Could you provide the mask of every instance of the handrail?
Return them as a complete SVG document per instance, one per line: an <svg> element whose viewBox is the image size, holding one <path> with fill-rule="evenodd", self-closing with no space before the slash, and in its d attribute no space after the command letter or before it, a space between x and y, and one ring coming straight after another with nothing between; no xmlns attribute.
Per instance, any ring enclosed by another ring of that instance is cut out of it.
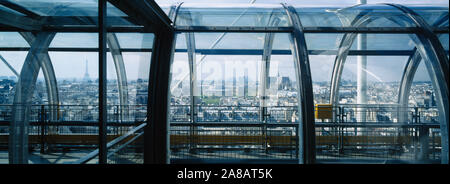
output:
<svg viewBox="0 0 450 184"><path fill-rule="evenodd" d="M111 141L107 144L107 149L108 149L116 145L124 140L138 131L144 128L147 124L148 123L142 123L142 124L134 128L125 134ZM74 162L71 163L73 164L85 164L96 157L99 153L99 149L96 149L87 155ZM140 135L139 133L138 136Z"/></svg>

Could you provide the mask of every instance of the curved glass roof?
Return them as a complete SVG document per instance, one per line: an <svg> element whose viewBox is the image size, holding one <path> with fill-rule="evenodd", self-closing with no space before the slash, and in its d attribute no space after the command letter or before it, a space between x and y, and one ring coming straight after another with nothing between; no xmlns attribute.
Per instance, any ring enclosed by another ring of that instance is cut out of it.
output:
<svg viewBox="0 0 450 184"><path fill-rule="evenodd" d="M162 8L170 15L177 11L175 16L169 16L174 21L176 26L226 26L231 27L236 26L265 27L287 27L291 26L285 8L280 4L212 4L180 3L168 8ZM416 24L407 18L406 14L397 8L386 4L371 4L367 5L356 5L347 7L339 6L294 6L303 26L306 27L401 27L416 27ZM448 7L444 6L411 5L407 6L418 14L431 26L448 26ZM363 24L356 21L364 19L371 19Z"/></svg>
<svg viewBox="0 0 450 184"><path fill-rule="evenodd" d="M286 13L281 5L252 5L248 6L236 5L219 4L212 7L206 7L196 4L185 3L187 4L182 4L175 19L175 25L186 26L246 26L265 27L290 26Z"/></svg>

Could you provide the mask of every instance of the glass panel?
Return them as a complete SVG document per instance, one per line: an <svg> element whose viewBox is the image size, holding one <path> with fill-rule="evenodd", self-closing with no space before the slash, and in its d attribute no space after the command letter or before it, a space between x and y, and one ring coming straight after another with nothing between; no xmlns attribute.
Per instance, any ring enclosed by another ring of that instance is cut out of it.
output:
<svg viewBox="0 0 450 184"><path fill-rule="evenodd" d="M367 50L379 50L394 51L398 50L409 51L414 49L415 45L416 44L412 41L411 36L415 36L416 35L400 34L358 34L365 36L367 40ZM355 36L355 39L352 45L351 50L357 50L357 39Z"/></svg>
<svg viewBox="0 0 450 184"><path fill-rule="evenodd" d="M339 12L339 8L335 7L321 7L317 8L313 7L302 7L300 8L296 8L296 11L299 17L301 22L304 27L339 27L346 26L341 17L338 16L337 12Z"/></svg>
<svg viewBox="0 0 450 184"><path fill-rule="evenodd" d="M119 42L121 48L134 48L151 49L153 46L154 34L150 33L116 33L117 38Z"/></svg>
<svg viewBox="0 0 450 184"><path fill-rule="evenodd" d="M22 0L17 2L17 4L26 8L29 10L34 12L42 16L97 16L98 6L97 0L93 0L71 1L64 1L42 0Z"/></svg>
<svg viewBox="0 0 450 184"><path fill-rule="evenodd" d="M0 32L0 47L29 47L29 45L21 35L17 32Z"/></svg>
<svg viewBox="0 0 450 184"><path fill-rule="evenodd" d="M59 159L55 159L52 163L66 163L77 160L85 156L98 147L97 141L86 141L81 144L76 141L85 140L90 136L94 136L98 135L98 126L96 122L98 121L98 53L94 52L48 52L55 72L57 87L59 98L59 103L56 107L58 112L56 122L81 122L76 123L72 126L52 126L50 122L46 128L48 133L60 137L77 134L81 136L74 139L70 139L60 145L54 145L47 143L49 148L44 150L41 157L55 157L51 155L58 155ZM64 144L77 144L79 148L75 147L71 148L69 152ZM50 111L55 106L49 106L45 111ZM95 159L90 162L94 162L98 161ZM91 126L86 125L90 122Z"/></svg>
<svg viewBox="0 0 450 184"><path fill-rule="evenodd" d="M360 13L364 13L367 12L369 17L372 22L364 27L414 27L417 25L408 19L403 12L396 8L388 5L378 4L380 5L367 5L355 6L348 8L344 9L338 12L347 19L349 23L356 20L361 18ZM397 24L394 22L402 22L402 26Z"/></svg>
<svg viewBox="0 0 450 184"><path fill-rule="evenodd" d="M430 25L434 27L441 27L443 22L447 22L447 26L448 24L448 14L449 8L444 6L430 5L407 5L407 7L411 9L418 14Z"/></svg>
<svg viewBox="0 0 450 184"><path fill-rule="evenodd" d="M321 33L313 34L307 33L309 34L305 34L305 37L308 50L333 50L337 51L340 45L344 34L329 34Z"/></svg>
<svg viewBox="0 0 450 184"><path fill-rule="evenodd" d="M22 51L18 52L7 52L1 51L0 56L5 60L0 61L0 138L0 164L5 164L9 163L8 152L8 148L9 144L8 142L9 128L9 124L7 124L11 121L12 113L12 106L14 98L18 77L7 65L8 65L19 74L27 53Z"/></svg>
<svg viewBox="0 0 450 184"><path fill-rule="evenodd" d="M328 107L324 106L329 102L330 80L335 59L335 55L310 55L310 61L316 107L316 157L319 162L335 162L331 160L338 160L337 163L353 163L354 161L368 163L412 163L423 159L433 158L426 163L438 163L437 156L432 158L433 151L427 152L425 156L421 156L421 152L418 147L428 143L427 148L434 151L436 155L439 137L439 130L435 128L425 129L419 125L411 127L402 127L403 124L409 124L415 120L410 117L416 112L414 106L399 106L399 88L405 65L409 58L408 52L413 49L414 45L409 35L373 34L361 34L366 36L366 49L357 49L358 40L354 40L350 54L346 58L339 86L338 103ZM419 109L423 116L418 119L427 119L430 123L436 120L436 110ZM431 141L424 143L413 139L419 134L423 136L428 136ZM378 50L375 54L363 52ZM365 86L357 81L367 81ZM416 75L422 75L422 71L418 70ZM401 140L396 142L388 141L386 140ZM310 38L309 43L316 40ZM339 126L343 122L347 126ZM403 54L399 50L405 50ZM401 149L397 148L401 144Z"/></svg>
<svg viewBox="0 0 450 184"><path fill-rule="evenodd" d="M87 138L98 135L98 127L96 122L98 122L98 81L95 74L98 70L98 54L95 52L48 52L49 60L46 60L46 52L42 53L33 53L33 56L39 56L37 62L42 62L40 66L45 66L47 62L51 62L54 72L55 77L53 80L51 70L46 70L40 69L35 85L34 93L31 106L28 114L30 123L28 128L29 134L30 151L29 162L37 164L50 163L67 163L75 161L86 155L97 148L98 144L96 140ZM92 80L82 80L85 72L91 74ZM60 123L72 123L69 125L65 125ZM90 72L84 69L92 68ZM80 33L79 36L85 36ZM25 74L20 77L27 76ZM51 135L51 139L47 138ZM47 73L44 71L51 71ZM52 40L58 42L58 40Z"/></svg>
<svg viewBox="0 0 450 184"><path fill-rule="evenodd" d="M407 108L407 118L409 122L417 123L434 124L436 128L423 129L421 134L429 138L426 142L427 146L426 154L422 153L423 148L419 150L417 145L424 145L417 141L405 146L406 150L414 154L416 159L428 159L429 162L436 163L440 163L441 149L441 139L439 119L441 118L437 105L436 92L431 81L427 67L423 59L418 67L413 80L409 94L408 106L412 108ZM418 132L418 129L414 130Z"/></svg>
<svg viewBox="0 0 450 184"><path fill-rule="evenodd" d="M314 104L329 104L330 102L331 79L332 75L333 67L336 55L310 55L309 57L313 86L314 100Z"/></svg>
<svg viewBox="0 0 450 184"><path fill-rule="evenodd" d="M189 68L189 64L187 59L188 57L186 52L175 52L171 70L170 93L171 96L170 101L170 116L171 114L170 121L173 122L189 122L191 118L189 114L190 112L190 105L192 104L190 98L190 91ZM181 42L185 35L181 34L177 36L177 42Z"/></svg>
<svg viewBox="0 0 450 184"><path fill-rule="evenodd" d="M22 67L23 64L27 55L27 51L1 51L0 54L7 63L7 64L4 61L0 61L0 76L3 76L5 79L8 78L17 82L18 78L18 76L10 69L12 68L8 67L8 63L17 74L20 74Z"/></svg>
<svg viewBox="0 0 450 184"><path fill-rule="evenodd" d="M47 17L48 24L61 25L96 25L98 21L97 14L98 16L98 0L87 0L75 1L71 0L67 1L39 0L21 0L21 1L14 2L30 11L35 13L41 16ZM108 25L116 26L119 25L135 25L126 19L128 16L120 10L114 6L107 2L107 14L108 18L107 21Z"/></svg>
<svg viewBox="0 0 450 184"><path fill-rule="evenodd" d="M299 119L297 112L298 102L296 74L292 55L288 52L283 54L272 55L271 59L263 69L263 42L266 33L228 33L214 49L218 48L234 51L226 53L222 50L213 54L195 53L195 65L189 66L188 54L181 50L175 54L172 71L170 107L171 113L171 161L176 163L177 161L195 158L236 159L297 159L295 141L291 144L272 148L280 142L273 143L252 141L244 141L252 138L267 135L270 139L275 138L296 140L296 126ZM221 33L195 33L196 44L207 52L212 51L207 47L216 40ZM289 34L285 33L275 33L274 38L273 50L284 50L289 49ZM178 41L186 37L186 33L177 35ZM193 77L189 76L189 67L193 68ZM273 124L273 126L263 128L264 123ZM248 49L255 49L261 52L249 52ZM225 141L229 136L236 141ZM235 145L235 142L246 142L242 145ZM194 135L199 136L198 140L192 140ZM192 90L190 84L190 78L193 84ZM243 38L248 43L241 43ZM194 98L189 98L192 92ZM281 43L286 40L288 43ZM267 156L268 151L271 156ZM209 153L206 157L204 153Z"/></svg>
<svg viewBox="0 0 450 184"><path fill-rule="evenodd" d="M212 49L234 49L238 48L249 49L262 49L263 45L264 37L264 33L224 33L226 34L220 33L195 33L196 44L195 42L196 49L211 49L211 46L218 40L217 44ZM223 38L219 40L219 39L223 34Z"/></svg>
<svg viewBox="0 0 450 184"><path fill-rule="evenodd" d="M405 65L408 59L408 56L367 56L367 68L362 70L367 77L367 100L364 104L394 104L398 102L398 89L399 85ZM348 56L342 75L341 80L339 96L340 97L339 104L359 104L357 101L357 78L358 74L357 67L357 56Z"/></svg>
<svg viewBox="0 0 450 184"><path fill-rule="evenodd" d="M146 121L147 113L148 89L151 55L151 51L143 51L140 49L145 49L152 48L154 35L149 33L110 33L108 36L111 52L107 52L107 102L108 124L108 141L119 140L120 136L130 133L128 137L107 149L109 156L108 163L121 164L132 164L143 163L143 127L139 131L135 131L136 128ZM122 52L116 51L117 47L121 48L138 49L140 52ZM117 45L113 44L117 41Z"/></svg>
<svg viewBox="0 0 450 184"><path fill-rule="evenodd" d="M437 36L443 47L446 52L447 56L449 56L449 34L438 34Z"/></svg>
<svg viewBox="0 0 450 184"><path fill-rule="evenodd" d="M96 33L57 33L53 41L50 46L50 48L80 48L98 48L98 34Z"/></svg>
<svg viewBox="0 0 450 184"><path fill-rule="evenodd" d="M306 6L295 8L298 14L303 26L306 27L344 27L351 26L350 24L360 18L361 18L360 13L367 13L373 22L370 24L364 26L371 27L413 27L416 25L412 22L408 22L404 25L400 26L392 22L391 20L399 21L403 20L405 16L402 12L395 8L391 6L385 5L366 5L354 6L340 7L333 5L334 6L311 7Z"/></svg>
<svg viewBox="0 0 450 184"><path fill-rule="evenodd" d="M279 5L254 5L230 4L216 4L212 6L210 5L205 6L204 4L185 3L181 7L177 16L176 25L181 26L257 26L262 27L267 26L271 27L282 26L289 26L289 22L284 9ZM275 17L279 19L279 25L270 25L271 17Z"/></svg>

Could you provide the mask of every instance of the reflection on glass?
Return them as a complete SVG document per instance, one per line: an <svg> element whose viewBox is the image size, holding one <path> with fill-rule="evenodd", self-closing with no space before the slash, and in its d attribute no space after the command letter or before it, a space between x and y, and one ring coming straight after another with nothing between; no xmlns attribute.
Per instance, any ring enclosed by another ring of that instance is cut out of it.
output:
<svg viewBox="0 0 450 184"><path fill-rule="evenodd" d="M170 103L171 139L171 159L188 159L194 157L201 156L202 149L211 149L211 158L229 159L244 158L256 158L269 159L268 153L277 155L273 159L297 158L295 148L284 152L277 148L271 150L271 143L266 140L257 145L253 142L245 143L244 149L248 150L246 154L232 149L243 149L232 142L211 141L208 145L191 138L196 135L203 136L204 141L210 137L227 135L234 136L278 136L285 138L297 135L296 129L299 118L297 113L298 101L298 88L293 57L290 53L289 40L289 34L271 34L274 41L270 47L264 47L264 40L270 40L265 33L227 33L219 43L214 43L223 34L211 33L197 33L189 35L186 33L177 35L178 41L175 55L171 70ZM195 36L196 49L191 58L189 52L190 44L178 43L189 39L190 36ZM268 52L272 49L273 56L263 56L264 52ZM228 123L233 123L233 127L223 126ZM288 145L294 147L296 139ZM249 156L255 153L262 155L255 157ZM274 124L269 127L261 127L265 124ZM260 153L260 149L268 151ZM205 123L212 123L206 127Z"/></svg>

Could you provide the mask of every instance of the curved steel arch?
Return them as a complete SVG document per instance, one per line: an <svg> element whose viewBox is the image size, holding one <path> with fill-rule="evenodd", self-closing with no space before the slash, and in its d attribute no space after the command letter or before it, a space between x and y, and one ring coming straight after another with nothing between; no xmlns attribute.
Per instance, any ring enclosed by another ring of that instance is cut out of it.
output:
<svg viewBox="0 0 450 184"><path fill-rule="evenodd" d="M9 151L9 162L14 164L19 163L24 164L28 163L28 130L29 118L32 96L35 89L35 85L40 68L42 64L41 61L47 56L47 50L56 33L42 32L37 34L30 48L29 52L23 65L17 85L14 98L12 114L12 121L10 126Z"/></svg>
<svg viewBox="0 0 450 184"><path fill-rule="evenodd" d="M431 26L428 25L425 20L412 10L404 6L395 4L386 4L396 8L403 12L410 19L421 29L421 34L416 34L422 45L419 45L418 50L421 54L429 71L430 77L432 80L433 88L435 89L438 103L439 113L442 118L440 118L441 140L442 149L441 152L441 163L448 163L448 148L449 144L448 136L449 116L448 118L449 106L448 94L449 70L449 65L448 58L442 45L438 38L433 32Z"/></svg>
<svg viewBox="0 0 450 184"><path fill-rule="evenodd" d="M177 3L177 4L172 6L169 12L168 17L173 20L173 26L175 26L177 17L178 17L178 13L180 8L183 4L185 2L180 2L182 3Z"/></svg>
<svg viewBox="0 0 450 184"><path fill-rule="evenodd" d="M419 52L416 47L415 47L413 51L414 54L409 57L404 69L399 89L398 104L403 105L405 108L408 104L408 103L410 92L411 87L415 74L420 63L422 59ZM438 27L448 21L449 16L450 15L446 14L436 21L433 25ZM407 118L407 113L403 109L399 115L399 122L404 122Z"/></svg>
<svg viewBox="0 0 450 184"><path fill-rule="evenodd" d="M298 108L299 115L302 118L299 127L299 162L302 164L311 164L315 162L315 144L314 111L314 106L312 84L311 74L308 54L307 47L302 25L296 11L293 7L286 4L282 4L286 11L294 30L292 34L293 38L293 51L296 74L298 86L299 107Z"/></svg>
<svg viewBox="0 0 450 184"><path fill-rule="evenodd" d="M350 34L345 34L343 38L338 52L338 56L336 58L332 76L331 89L330 99L331 103L336 104L338 101L338 92L340 76L341 76L346 57L351 45L355 38L357 34L355 33L348 33ZM433 58L433 56L427 56L431 53L436 53L431 50L431 45L424 36L420 34L415 35L419 38L412 37L412 39L415 43L417 48L419 48L420 54L426 56L428 59L426 63L432 62L429 59L430 57ZM361 15L356 19L352 22L352 26L356 26L357 27L365 25L380 17L370 17L370 14L367 13L366 15ZM441 114L444 114L444 119L447 119L447 123L448 125L448 117L442 111ZM433 85L437 86L438 81L433 79ZM436 67L429 64L427 68L431 68ZM442 127L448 127L445 123L441 123L441 125L444 124ZM397 21L393 22L402 25L402 24ZM435 71L430 71L431 76ZM442 100L447 102L448 107L448 100L444 99ZM429 77L433 78L437 77L435 75ZM443 107L441 110L449 108ZM441 159L445 162L445 158ZM430 35L435 36L434 33ZM436 90L440 88L435 87ZM447 135L443 135L444 138ZM446 57L443 59L447 59ZM436 59L433 60L436 61Z"/></svg>
<svg viewBox="0 0 450 184"><path fill-rule="evenodd" d="M346 58L353 42L355 39L357 35L356 33L346 33L342 38L337 55L335 60L334 65L331 82L330 100L330 104L337 104L338 100L339 83L344 66ZM360 17L355 19L354 19L349 26L358 27L362 25L366 25L372 21L369 12L362 12L356 17Z"/></svg>
<svg viewBox="0 0 450 184"><path fill-rule="evenodd" d="M266 106L266 99L267 101L266 91L269 87L267 82L269 77L270 65L271 55L273 46L273 42L275 35L275 33L269 32L270 33L265 33L265 34L262 59L260 79L261 85L259 86L260 104L260 116L262 121L266 120L265 116ZM281 20L277 17L273 16L270 16L269 22L269 26L275 26L279 24Z"/></svg>
<svg viewBox="0 0 450 184"><path fill-rule="evenodd" d="M227 32L223 33L210 45L209 49L213 49L224 37L227 33L225 33ZM173 91L186 77L190 75L189 73L185 73L181 79L174 85L174 88L171 88L170 91ZM248 9L246 9L232 22L230 26L232 26L246 13ZM177 8L174 16L174 27L176 23L177 22L175 22L178 16L179 7L183 4L181 3ZM206 57L208 55L203 55L199 60L197 65L201 65ZM252 4L257 0L253 0L249 3Z"/></svg>
<svg viewBox="0 0 450 184"><path fill-rule="evenodd" d="M120 47L119 42L115 33L107 33L107 43L109 46L111 54L113 58L115 68L117 77L117 83L119 91L119 100L120 106L119 111L121 115L122 118L124 118L124 114L126 119L128 115L128 92L127 77L123 58L122 53L120 50Z"/></svg>
<svg viewBox="0 0 450 184"><path fill-rule="evenodd" d="M42 56L42 60L39 60L44 76L44 79L46 83L48 99L49 110L50 114L50 118L49 119L53 121L58 119L57 106L58 105L60 104L58 90L57 82L55 72L50 58L48 52L45 52L43 58ZM24 39L28 42L30 46L34 43L33 42L36 37L35 35L29 32L20 32L20 33Z"/></svg>
<svg viewBox="0 0 450 184"><path fill-rule="evenodd" d="M352 45L358 33L345 33L340 43L338 53L335 60L331 81L330 104L337 104L339 100L339 93L338 95L339 88L339 84L343 69L347 56ZM400 22L400 20L396 20L390 17L376 17L378 16L372 17L370 12L361 12L352 22L349 26L355 27L359 27L364 26L380 18L386 18L391 21L399 25L403 25L404 21ZM411 39L415 42L416 45L420 45L420 41L417 40L414 36L410 35Z"/></svg>

